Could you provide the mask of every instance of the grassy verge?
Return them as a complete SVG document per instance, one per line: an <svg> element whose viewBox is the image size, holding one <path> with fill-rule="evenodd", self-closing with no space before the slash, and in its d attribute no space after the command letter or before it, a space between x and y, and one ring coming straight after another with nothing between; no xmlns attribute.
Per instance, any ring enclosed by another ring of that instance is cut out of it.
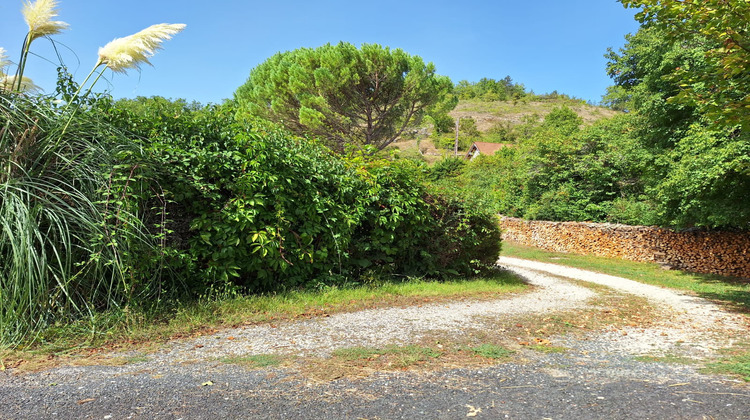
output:
<svg viewBox="0 0 750 420"><path fill-rule="evenodd" d="M20 350L0 349L0 368L15 367L27 362L44 360L46 365L87 357L95 356L103 351L148 347L170 339L197 336L215 332L223 328L329 315L336 313L383 307L410 306L466 299L490 299L524 291L528 286L517 276L499 270L485 277L441 282L418 279L396 282L385 282L337 287L322 287L316 290L297 290L265 295L242 296L220 300L208 300L184 304L169 311L152 314L124 311L96 316L84 323L59 325L43 332L34 345Z"/></svg>
<svg viewBox="0 0 750 420"><path fill-rule="evenodd" d="M686 291L694 292L698 296L719 302L728 309L734 311L750 315L750 280L740 279L708 274L691 273L677 270L664 270L658 264L652 263L635 262L613 258L551 252L535 248L504 242L503 246L502 255L564 265L603 273L626 278L644 283Z"/></svg>
<svg viewBox="0 0 750 420"><path fill-rule="evenodd" d="M723 351L724 355L717 361L709 364L705 367L704 371L711 373L727 373L740 376L745 381L750 382L750 342L745 342Z"/></svg>

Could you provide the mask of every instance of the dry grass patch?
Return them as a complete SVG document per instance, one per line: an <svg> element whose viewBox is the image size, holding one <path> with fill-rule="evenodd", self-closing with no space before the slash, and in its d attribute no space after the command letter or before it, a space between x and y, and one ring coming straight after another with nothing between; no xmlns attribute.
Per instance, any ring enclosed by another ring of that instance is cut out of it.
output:
<svg viewBox="0 0 750 420"><path fill-rule="evenodd" d="M233 356L220 359L219 361L225 364L239 365L249 369L259 369L267 367L278 366L285 362L286 358L278 355L270 354L259 354L255 355Z"/></svg>

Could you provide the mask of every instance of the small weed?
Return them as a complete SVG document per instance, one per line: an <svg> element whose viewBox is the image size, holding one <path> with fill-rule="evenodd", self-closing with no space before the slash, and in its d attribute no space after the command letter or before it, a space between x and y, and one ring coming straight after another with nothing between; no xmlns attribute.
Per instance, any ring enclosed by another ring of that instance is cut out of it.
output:
<svg viewBox="0 0 750 420"><path fill-rule="evenodd" d="M555 353L564 353L568 351L568 349L564 347L560 346L555 346L539 344L529 345L528 348L539 352L550 354Z"/></svg>
<svg viewBox="0 0 750 420"><path fill-rule="evenodd" d="M474 352L476 355L487 358L496 359L506 358L513 354L514 351L492 344L483 344L474 348L469 349Z"/></svg>
<svg viewBox="0 0 750 420"><path fill-rule="evenodd" d="M691 358L669 354L657 356L655 355L645 355L633 357L635 361L658 363L673 364L685 364L683 365L695 364L697 361Z"/></svg>
<svg viewBox="0 0 750 420"><path fill-rule="evenodd" d="M124 360L126 364L133 364L142 363L146 362L150 360L149 358L143 355L134 355L136 356L126 357Z"/></svg>
<svg viewBox="0 0 750 420"><path fill-rule="evenodd" d="M715 362L707 364L703 371L710 373L718 373L736 375L740 377L745 381L750 382L750 343L744 343L731 348L723 350L724 357Z"/></svg>
<svg viewBox="0 0 750 420"><path fill-rule="evenodd" d="M257 354L259 355L239 356L234 356L221 359L221 362L227 364L236 364L245 366L251 368L260 368L280 365L284 359L281 356L268 354Z"/></svg>
<svg viewBox="0 0 750 420"><path fill-rule="evenodd" d="M434 350L432 348L413 345L401 346L392 345L384 348L359 347L339 349L333 352L334 357L339 358L345 361L365 361L365 362L377 360L379 365L381 361L386 361L389 366L400 368L405 368L427 360L440 357L442 353Z"/></svg>
<svg viewBox="0 0 750 420"><path fill-rule="evenodd" d="M375 348L367 347L352 347L350 348L345 348L337 349L333 352L333 356L347 361L370 359L375 356L379 356L383 354L383 350Z"/></svg>

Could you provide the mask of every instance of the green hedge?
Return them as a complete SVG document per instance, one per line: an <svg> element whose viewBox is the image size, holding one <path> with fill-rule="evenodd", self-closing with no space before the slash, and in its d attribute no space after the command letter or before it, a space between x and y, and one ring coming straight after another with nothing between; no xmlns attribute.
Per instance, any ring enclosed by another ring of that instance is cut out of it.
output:
<svg viewBox="0 0 750 420"><path fill-rule="evenodd" d="M139 187L136 195L125 177L123 187L132 192L128 196L144 209L166 209L167 266L187 281L191 293L205 293L210 290L264 291L357 279L372 275L445 276L474 273L484 263L493 264L499 252L500 239L495 216L467 208L461 201L426 191L423 166L407 160L396 161L341 157L316 142L292 137L274 130L251 130L247 124L235 121L231 106L199 108L182 103L153 98L117 102L105 111L113 123L129 131L142 146L143 154L127 156L122 170L150 181L148 188ZM159 222L158 210L150 218Z"/></svg>

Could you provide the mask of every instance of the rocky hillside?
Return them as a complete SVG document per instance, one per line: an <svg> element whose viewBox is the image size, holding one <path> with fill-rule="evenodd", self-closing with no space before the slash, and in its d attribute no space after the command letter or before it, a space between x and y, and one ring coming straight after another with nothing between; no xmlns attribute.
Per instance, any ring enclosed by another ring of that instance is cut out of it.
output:
<svg viewBox="0 0 750 420"><path fill-rule="evenodd" d="M465 134L460 134L460 145L459 152L465 152L470 146L472 141L499 141L496 132L504 130L511 130L529 120L542 119L554 108L566 106L576 112L583 120L585 124L591 124L597 120L614 116L619 112L610 109L591 105L583 101L562 97L531 100L527 97L514 101L485 101L477 99L461 100L453 111L448 114L453 118L473 119L479 135L468 138ZM431 125L427 125L407 138L402 139L391 146L400 150L403 155L410 156L420 156L431 163L445 155L453 154L453 148L446 144L451 142L446 137L453 138L453 134L444 135L442 141L434 136Z"/></svg>

